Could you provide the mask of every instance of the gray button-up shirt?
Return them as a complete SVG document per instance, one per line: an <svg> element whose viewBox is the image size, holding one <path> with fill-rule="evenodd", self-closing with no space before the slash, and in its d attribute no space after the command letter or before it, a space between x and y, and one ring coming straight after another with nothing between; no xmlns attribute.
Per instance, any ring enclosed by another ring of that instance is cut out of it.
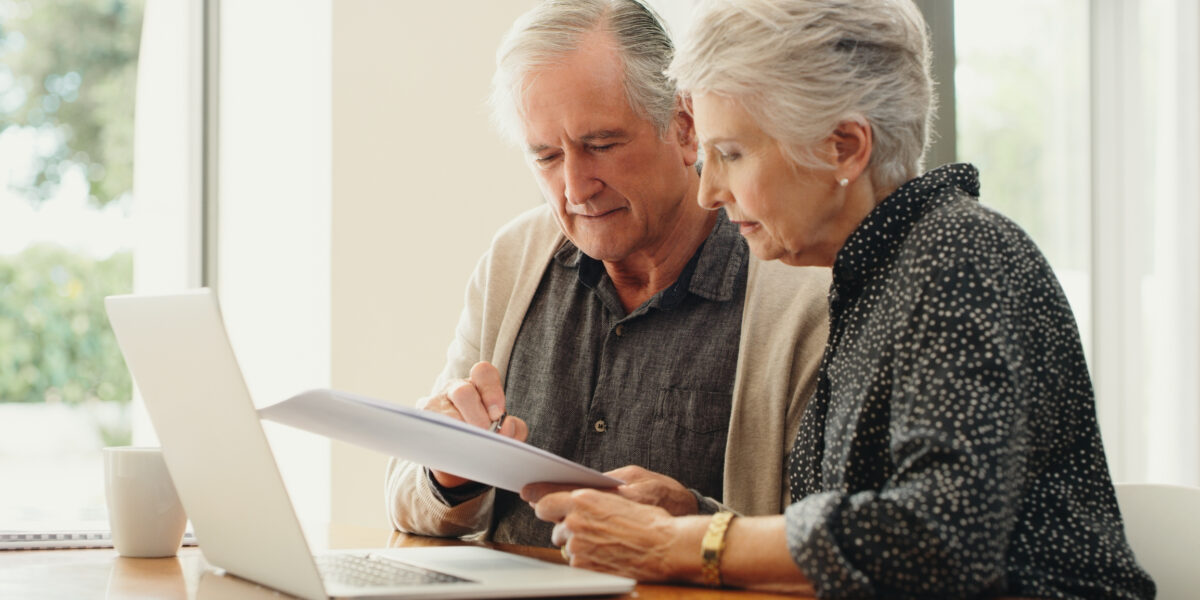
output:
<svg viewBox="0 0 1200 600"><path fill-rule="evenodd" d="M627 315L602 264L566 241L548 265L516 339L506 378L507 411L530 424L529 443L603 472L633 463L670 476L708 496L721 499L724 461L747 278L748 247L722 210L712 231L675 282ZM552 525L538 520L529 506L514 493L497 490L494 518L494 541L549 546ZM442 490L448 501L457 502L481 489Z"/></svg>

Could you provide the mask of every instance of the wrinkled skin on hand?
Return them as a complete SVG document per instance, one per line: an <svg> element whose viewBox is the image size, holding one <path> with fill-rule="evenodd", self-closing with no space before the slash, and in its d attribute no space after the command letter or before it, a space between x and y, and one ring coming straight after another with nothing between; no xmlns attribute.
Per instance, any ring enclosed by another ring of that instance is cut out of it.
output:
<svg viewBox="0 0 1200 600"><path fill-rule="evenodd" d="M664 581L671 578L675 569L671 559L671 550L677 541L676 520L664 509L632 501L615 494L592 489L578 489L551 493L540 498L535 507L538 518L555 523L551 542L565 548L572 566L611 573L646 581Z"/></svg>

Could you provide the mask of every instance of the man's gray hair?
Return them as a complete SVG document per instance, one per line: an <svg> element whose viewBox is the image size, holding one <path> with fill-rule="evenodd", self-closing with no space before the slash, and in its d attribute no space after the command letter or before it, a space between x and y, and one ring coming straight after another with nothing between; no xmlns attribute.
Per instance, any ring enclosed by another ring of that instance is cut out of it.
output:
<svg viewBox="0 0 1200 600"><path fill-rule="evenodd" d="M738 101L796 164L813 168L830 168L813 151L816 144L830 135L840 122L853 121L871 125L874 145L868 169L874 185L887 190L919 175L929 138L929 123L935 103L930 67L929 44L924 20L912 0L710 0L697 10L691 29L683 37L668 73L682 90L693 93L711 93Z"/></svg>
<svg viewBox="0 0 1200 600"><path fill-rule="evenodd" d="M664 73L673 56L673 44L660 18L647 6L635 0L548 0L521 16L506 35L497 52L497 67L492 83L491 102L494 121L503 135L515 143L521 144L522 97L529 74L539 68L556 64L566 55L576 50L583 36L592 31L606 31L614 39L623 63L626 96L632 109L655 126L661 137L666 135L677 106L675 87Z"/></svg>

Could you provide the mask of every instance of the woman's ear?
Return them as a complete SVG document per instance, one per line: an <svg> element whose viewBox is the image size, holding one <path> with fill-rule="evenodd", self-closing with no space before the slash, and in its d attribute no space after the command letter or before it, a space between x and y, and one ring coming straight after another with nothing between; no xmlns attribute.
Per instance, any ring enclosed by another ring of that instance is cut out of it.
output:
<svg viewBox="0 0 1200 600"><path fill-rule="evenodd" d="M845 179L852 183L865 171L869 163L873 147L873 133L870 125L865 122L853 121L842 121L835 129L831 137L834 146L835 156L835 175L838 180Z"/></svg>
<svg viewBox="0 0 1200 600"><path fill-rule="evenodd" d="M680 145L684 161L686 166L693 166L698 160L698 140L695 128L690 96L681 95L677 96L676 111L673 124L675 130L676 142Z"/></svg>

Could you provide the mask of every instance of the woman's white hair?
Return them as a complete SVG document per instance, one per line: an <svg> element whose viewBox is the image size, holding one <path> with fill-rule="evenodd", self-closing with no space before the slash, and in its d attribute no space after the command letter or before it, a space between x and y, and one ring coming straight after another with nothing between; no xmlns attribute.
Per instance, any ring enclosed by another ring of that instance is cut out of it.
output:
<svg viewBox="0 0 1200 600"><path fill-rule="evenodd" d="M710 0L698 8L690 30L682 38L668 73L682 90L693 94L710 93L738 101L796 164L814 168L831 167L812 151L817 143L829 136L841 122L853 121L870 125L875 140L868 170L874 184L886 190L919 175L929 138L929 123L935 102L930 67L929 44L924 20L911 0Z"/></svg>
<svg viewBox="0 0 1200 600"><path fill-rule="evenodd" d="M665 73L673 55L673 44L660 18L647 6L635 0L548 0L521 16L506 35L497 52L497 68L493 77L490 102L494 122L502 134L515 143L521 144L522 98L529 74L539 68L556 64L566 55L576 50L584 34L600 30L608 32L615 41L624 66L626 96L633 111L654 124L660 135L665 137L677 107L675 86Z"/></svg>

